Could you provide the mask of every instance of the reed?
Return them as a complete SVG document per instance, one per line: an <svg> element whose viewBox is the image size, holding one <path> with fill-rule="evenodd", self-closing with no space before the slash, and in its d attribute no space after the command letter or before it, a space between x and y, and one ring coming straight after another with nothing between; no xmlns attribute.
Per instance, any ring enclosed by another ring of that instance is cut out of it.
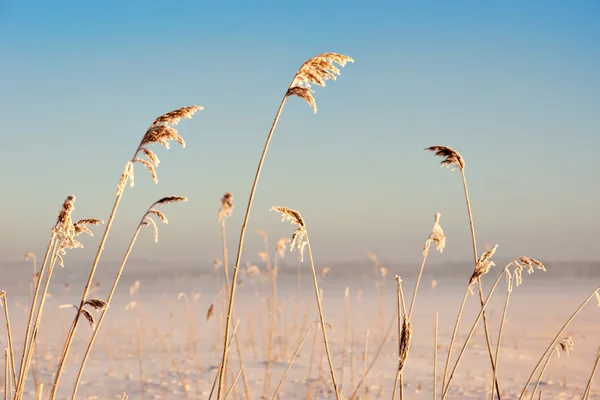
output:
<svg viewBox="0 0 600 400"><path fill-rule="evenodd" d="M342 346L341 372L340 383L340 393L343 393L344 374L345 368L346 359L347 351L347 346L348 326L350 302L349 301L349 287L346 287L344 294L345 309L344 316L344 330Z"/></svg>
<svg viewBox="0 0 600 400"><path fill-rule="evenodd" d="M278 384L272 397L272 400L276 400L277 396L278 395L290 369L292 365L300 351L300 350L306 339L314 327L315 323L311 324L302 337L295 351L290 359L286 368Z"/></svg>
<svg viewBox="0 0 600 400"><path fill-rule="evenodd" d="M329 348L326 331L326 323L323 314L316 272L308 234L304 220L299 212L286 207L272 207L271 210L279 212L282 216L282 221L288 220L297 227L292 236L290 246L290 250L297 248L302 258L304 248L306 247L312 272L316 299L320 320L323 337L324 348L326 353L332 380L333 387L337 400L341 400L336 380L332 359Z"/></svg>
<svg viewBox="0 0 600 400"><path fill-rule="evenodd" d="M2 291L0 294L0 298L1 300L0 305L4 310L5 319L7 335L8 348L6 349L7 353L6 369L10 365L11 371L6 375L6 379L12 378L12 384L15 385L17 377L14 362L14 348L12 336L12 331L9 314L8 304L6 292Z"/></svg>
<svg viewBox="0 0 600 400"><path fill-rule="evenodd" d="M533 273L535 268L545 271L544 265L536 259L528 257L522 257L510 261L502 270L495 281L471 329L460 352L452 370L448 378L447 384L442 389L442 395L441 400L445 399L448 393L451 382L457 370L461 360L475 331L477 325L481 319L484 312L502 276L506 275L510 267L514 266L513 274L518 285L522 284L522 272L524 269L529 273ZM488 272L494 264L490 259L494 254L497 246L494 247L482 255L472 276L471 275L469 286L473 285L476 280ZM526 264L524 260L527 260Z"/></svg>
<svg viewBox="0 0 600 400"><path fill-rule="evenodd" d="M316 111L316 104L312 93L311 84L324 86L327 79L335 79L340 72L334 63L343 67L349 62L353 62L352 58L336 53L323 53L306 61L295 74L279 106L267 137L259 162L249 197L245 214L241 229L236 258L231 284L231 290L225 327L224 342L228 340L235 297L237 279L241 258L245 233L260 174L273 133L287 98L291 96L297 96L304 100ZM217 400L221 400L225 373L226 369L225 350L223 350L222 363L219 380L219 386Z"/></svg>
<svg viewBox="0 0 600 400"><path fill-rule="evenodd" d="M561 350L569 356L570 350L573 350L574 345L571 336L562 339L556 344L550 353L547 357L545 362L541 369L540 373L537 380L531 395L530 400L533 400L538 388L541 381L543 375L546 370L553 355L556 353L559 358ZM540 394L541 397L541 391Z"/></svg>
<svg viewBox="0 0 600 400"><path fill-rule="evenodd" d="M465 173L465 160L456 150L443 146L433 146L426 149L426 150L434 152L436 156L443 158L441 162L441 167L448 167L453 170L458 167L461 173L466 205L469 219L469 223L472 241L473 255L474 263L477 264L479 259L474 225L468 188ZM490 362L493 370L493 375L496 376L496 371L487 321L487 317L484 311L483 316L483 324ZM478 291L481 307L483 307L484 299L481 279L477 277ZM494 382L497 395L499 400L501 400L500 390L497 379ZM466 297L462 304L459 313L460 316L466 302ZM448 358L450 359L453 342L451 342ZM447 363L446 365L443 382L445 383L447 368ZM456 322L456 328L458 328L460 317Z"/></svg>
<svg viewBox="0 0 600 400"><path fill-rule="evenodd" d="M433 363L433 400L436 400L437 396L437 369L438 347L438 335L439 317L439 313L436 312L436 315L434 329L434 340Z"/></svg>
<svg viewBox="0 0 600 400"><path fill-rule="evenodd" d="M169 149L171 141L175 141L185 148L185 142L173 126L177 125L181 119L190 119L199 110L204 107L194 105L180 108L157 117L146 131L132 158L126 164L117 187L116 197L97 251L91 267L89 276L82 293L79 310L72 323L59 361L50 395L50 400L54 400L59 383L76 331L80 315L87 300L99 261L103 252L105 244L127 183L133 188L134 182L134 164L141 164L149 171L155 184L158 182L156 170L160 161L158 157L149 147L154 144L159 144Z"/></svg>
<svg viewBox="0 0 600 400"><path fill-rule="evenodd" d="M396 275L397 289L397 307L398 329L398 364L395 381L393 389L392 399L395 399L396 389L399 388L399 392L400 400L403 400L403 387L402 372L407 359L409 350L412 333L411 325L409 319L406 309L400 276Z"/></svg>
<svg viewBox="0 0 600 400"><path fill-rule="evenodd" d="M157 209L157 207L173 203L187 202L187 198L178 196L167 196L153 202L143 215L139 222L119 267L106 301L102 301L97 308L97 310L103 310L97 324L92 324L93 332L85 352L75 380L72 397L76 397L78 387L87 361L105 317L107 313L125 266L138 237L143 227L150 227L153 229L154 241L158 243L158 227L155 221L152 217L154 216L167 225L168 220L163 212ZM92 300L87 300L84 304L91 304Z"/></svg>
<svg viewBox="0 0 600 400"><path fill-rule="evenodd" d="M581 400L585 400L589 399L589 398L591 391L593 380L599 365L600 365L600 347L599 347L591 373L590 378L589 378L585 388L584 393Z"/></svg>
<svg viewBox="0 0 600 400"><path fill-rule="evenodd" d="M588 296L567 320L552 340L547 348L538 361L531 373L519 396L519 400L522 400L525 395L531 381L535 373L545 358L553 349L556 343L559 339L565 330L570 324L573 320L589 302L592 298L596 297L598 300L598 306L600 306L600 287L598 287Z"/></svg>

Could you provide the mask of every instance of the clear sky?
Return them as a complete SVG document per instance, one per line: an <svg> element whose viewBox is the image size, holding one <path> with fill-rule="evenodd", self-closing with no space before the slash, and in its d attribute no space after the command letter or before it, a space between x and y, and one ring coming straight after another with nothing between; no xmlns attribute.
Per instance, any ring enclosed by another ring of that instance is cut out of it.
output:
<svg viewBox="0 0 600 400"><path fill-rule="evenodd" d="M498 244L501 257L529 255L543 260L600 260L598 241L600 185L597 156L600 145L600 1L533 1L247 2L174 0L159 2L146 0L50 1L0 0L0 109L2 144L0 151L2 229L0 249L4 261L20 260L27 251L42 252L64 197L76 194L75 218L108 218L122 169L154 117L185 105L200 104L206 109L177 125L188 148L156 149L161 160L156 187L145 170L136 168L136 188L127 189L105 252L107 260L119 259L143 211L153 201L165 195L187 195L189 203L165 208L170 224L160 227L160 243L153 243L150 231L140 238L132 258L208 262L220 252L220 233L216 215L223 191L234 192L235 214L228 220L230 249L235 250L242 216L255 169L271 120L291 78L303 61L321 52L339 52L355 58L338 79L316 89L317 115L297 97L286 104L264 167L251 219L244 260L255 260L261 244L256 229L266 229L273 241L293 231L268 209L275 204L298 209L305 217L317 259L324 261L363 259L373 250L384 260L417 261L438 210L448 238L446 252L435 261L470 260L470 235L459 173L439 168L438 160L422 149L433 144L454 147L465 159L479 241L482 246ZM70 252L72 259L88 259L101 232L93 239L83 239L86 249Z"/></svg>

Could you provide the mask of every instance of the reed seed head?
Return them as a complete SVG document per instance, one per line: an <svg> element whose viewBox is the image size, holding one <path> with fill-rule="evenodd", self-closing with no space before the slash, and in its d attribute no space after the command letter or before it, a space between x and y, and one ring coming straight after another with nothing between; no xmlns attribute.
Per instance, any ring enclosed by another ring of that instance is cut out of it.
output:
<svg viewBox="0 0 600 400"><path fill-rule="evenodd" d="M209 322L213 316L214 314L214 303L211 303L207 311L206 318L207 322Z"/></svg>
<svg viewBox="0 0 600 400"><path fill-rule="evenodd" d="M402 371L405 365L409 352L412 335L412 330L411 325L406 315L403 318L403 322L401 331L401 335L399 345L399 371Z"/></svg>
<svg viewBox="0 0 600 400"><path fill-rule="evenodd" d="M571 336L563 338L560 342L559 342L555 348L561 350L568 355L569 355L570 351L573 350L574 346ZM560 357L560 351L557 351L558 356Z"/></svg>
<svg viewBox="0 0 600 400"><path fill-rule="evenodd" d="M184 118L187 119L191 119L195 112L205 109L201 106L193 105L191 106L186 106L176 110L167 113L155 119L152 126L163 124L177 125L180 120Z"/></svg>
<svg viewBox="0 0 600 400"><path fill-rule="evenodd" d="M430 244L433 242L436 246L436 249L442 254L445 247L446 241L446 237L439 223L441 215L439 212L435 214L434 225L431 233L428 239L425 244L423 251L424 258L428 253Z"/></svg>
<svg viewBox="0 0 600 400"><path fill-rule="evenodd" d="M278 256L279 257L284 259L287 247L287 245L291 242L291 238L285 237L279 239L276 245L276 252Z"/></svg>
<svg viewBox="0 0 600 400"><path fill-rule="evenodd" d="M595 293L596 298L598 303L598 307L600 307L600 287Z"/></svg>
<svg viewBox="0 0 600 400"><path fill-rule="evenodd" d="M316 103L312 94L311 83L325 88L325 82L329 79L335 80L337 75L340 75L340 70L333 64L337 64L342 68L349 62L355 62L351 57L336 53L322 53L304 62L296 74L287 91L286 96L297 96L306 101L312 108L315 114L317 111Z"/></svg>
<svg viewBox="0 0 600 400"><path fill-rule="evenodd" d="M291 239L290 246L290 252L296 247L300 253L300 259L302 263L303 257L304 248L307 243L307 233L304 221L301 215L298 211L285 207L278 206L274 206L269 210L279 212L282 216L282 222L289 219L291 223L297 226L297 228L294 232Z"/></svg>
<svg viewBox="0 0 600 400"><path fill-rule="evenodd" d="M87 310L86 309L82 309L81 311L80 309L80 315L83 315L86 319L90 325L93 331L94 330L96 325L94 316Z"/></svg>
<svg viewBox="0 0 600 400"><path fill-rule="evenodd" d="M234 206L233 205L233 196L230 192L226 192L223 196L220 201L221 203L221 208L219 209L218 216L220 222L223 222L225 218L230 216L232 212Z"/></svg>
<svg viewBox="0 0 600 400"><path fill-rule="evenodd" d="M491 267L495 265L493 261L490 261L490 259L494 254L498 246L499 245L495 245L495 246L482 255L478 261L473 273L470 279L469 286L470 286L481 276L488 273Z"/></svg>
<svg viewBox="0 0 600 400"><path fill-rule="evenodd" d="M33 260L31 259L35 260L36 258L35 254L32 252L26 253L24 257L26 261Z"/></svg>
<svg viewBox="0 0 600 400"><path fill-rule="evenodd" d="M539 261L533 258L529 257L521 257L510 262L515 266L513 275L517 286L522 285L522 273L525 268L528 274L533 273L535 269L546 271L546 269L543 264ZM512 280L509 280L509 291L512 290Z"/></svg>
<svg viewBox="0 0 600 400"><path fill-rule="evenodd" d="M107 306L107 302L103 300L99 299L88 299L84 304L84 305L88 305L97 311L102 310L104 310Z"/></svg>
<svg viewBox="0 0 600 400"><path fill-rule="evenodd" d="M441 146L434 146L424 149L435 153L435 156L442 157L441 166L451 168L453 171L455 167L461 168L459 169L464 170L465 164L463 157L456 151L449 147Z"/></svg>

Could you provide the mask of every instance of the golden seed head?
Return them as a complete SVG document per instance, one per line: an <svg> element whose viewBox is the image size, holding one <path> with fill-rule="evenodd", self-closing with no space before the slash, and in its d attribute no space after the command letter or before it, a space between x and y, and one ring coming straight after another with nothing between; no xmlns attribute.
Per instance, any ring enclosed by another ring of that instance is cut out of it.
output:
<svg viewBox="0 0 600 400"><path fill-rule="evenodd" d="M426 150L434 152L437 157L443 157L441 164L442 167L450 167L454 165L464 171L465 163L463 157L456 151L451 148L443 146L433 146L425 149ZM454 167L451 169L454 170Z"/></svg>
<svg viewBox="0 0 600 400"><path fill-rule="evenodd" d="M298 227L294 232L291 239L290 246L290 252L295 247L299 250L301 263L303 260L303 252L305 247L307 243L307 234L304 221L301 215L298 211L285 207L276 206L269 209L272 211L276 211L282 214L282 221L289 220Z"/></svg>
<svg viewBox="0 0 600 400"><path fill-rule="evenodd" d="M151 126L155 126L160 124L164 124L177 125L180 120L184 118L191 119L195 112L205 109L201 106L192 105L194 106L186 106L176 110L167 113L155 119L155 120Z"/></svg>
<svg viewBox="0 0 600 400"><path fill-rule="evenodd" d="M423 256L426 256L429 250L429 245L434 242L438 251L442 254L445 247L446 241L446 237L439 223L441 215L438 211L435 215L434 225L431 233L428 239L425 244L423 251Z"/></svg>
<svg viewBox="0 0 600 400"><path fill-rule="evenodd" d="M291 238L285 237L279 239L276 245L276 252L278 256L278 257L283 258L285 257L285 253L287 248L287 245L291 242Z"/></svg>
<svg viewBox="0 0 600 400"><path fill-rule="evenodd" d="M318 85L324 87L327 80L331 79L335 80L340 71L334 64L337 64L343 67L349 62L355 62L350 57L336 53L322 53L304 62L296 74L287 91L286 96L297 96L306 101L312 107L314 112L317 112L316 104L312 93L311 84Z"/></svg>
<svg viewBox="0 0 600 400"><path fill-rule="evenodd" d="M231 215L233 208L233 196L230 192L226 192L223 196L220 201L221 205L221 208L219 209L218 216L220 222L223 222L223 220Z"/></svg>
<svg viewBox="0 0 600 400"><path fill-rule="evenodd" d="M490 261L490 259L494 254L498 246L499 245L495 245L495 246L481 256L476 265L473 273L470 280L469 285L471 285L481 276L488 273L491 267L495 265L493 261Z"/></svg>
<svg viewBox="0 0 600 400"><path fill-rule="evenodd" d="M323 280L330 270L330 268L326 266L319 271L319 275Z"/></svg>
<svg viewBox="0 0 600 400"><path fill-rule="evenodd" d="M570 336L564 338L557 344L556 348L561 350L568 355L570 351L574 349L574 344L571 337ZM556 353L560 356L560 351Z"/></svg>
<svg viewBox="0 0 600 400"><path fill-rule="evenodd" d="M403 321L400 340L399 347L399 370L402 371L405 365L409 352L412 335L412 330L411 325L407 317L408 316L404 316Z"/></svg>

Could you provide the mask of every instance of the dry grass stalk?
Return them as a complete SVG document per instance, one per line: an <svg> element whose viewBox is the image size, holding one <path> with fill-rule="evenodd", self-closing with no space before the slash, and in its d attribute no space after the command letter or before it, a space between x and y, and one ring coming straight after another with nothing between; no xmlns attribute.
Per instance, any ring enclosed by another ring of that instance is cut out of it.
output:
<svg viewBox="0 0 600 400"><path fill-rule="evenodd" d="M363 362L363 375L361 380L362 384L362 398L366 400L366 388L367 386L366 379L368 372L367 365L368 349L369 335L370 331L371 330L367 329L365 339L365 344Z"/></svg>
<svg viewBox="0 0 600 400"><path fill-rule="evenodd" d="M354 400L363 383L373 367L378 359L382 351L390 336L395 323L397 318L396 313L391 320L386 333L379 346L371 362L366 370L366 374L364 374L359 382L355 387L349 399Z"/></svg>
<svg viewBox="0 0 600 400"><path fill-rule="evenodd" d="M599 365L600 365L600 347L599 347L591 373L590 378L589 378L585 388L584 393L581 400L585 400L589 399L589 398L591 391L593 380Z"/></svg>
<svg viewBox="0 0 600 400"><path fill-rule="evenodd" d="M30 295L32 301L33 299L33 292L35 287L35 283L38 276L37 271L37 257L32 251L24 255L25 261L32 261L33 271L31 280L30 285ZM37 347L34 347L33 351L32 366L32 371L34 386L36 393L36 398L40 395L39 388L40 387L38 373L38 367L37 369L38 362ZM14 368L14 358L13 360L13 370Z"/></svg>
<svg viewBox="0 0 600 400"><path fill-rule="evenodd" d="M332 380L333 387L337 400L341 400L336 380L332 359L329 348L326 331L326 324L323 314L316 273L308 236L304 220L298 211L285 207L274 206L271 210L279 212L282 216L282 221L290 220L292 224L296 225L296 229L292 236L290 246L291 251L295 246L301 254L306 246L312 271L314 288L323 336L324 347L326 353Z"/></svg>
<svg viewBox="0 0 600 400"><path fill-rule="evenodd" d="M82 248L84 246L75 238L83 233L93 236L92 232L86 227L89 225L95 225L102 224L103 221L95 219L86 219L73 223L71 215L74 209L75 196L69 196L64 202L53 230L53 234L56 239L53 244L49 263L47 265L47 271L37 310L33 299L31 304L35 307L30 311L30 315L35 311L35 320L31 328L31 334L28 339L29 341L24 348L24 365L21 366L19 378L17 384L15 397L19 399L23 397L25 383L35 350L37 336L45 303L48 295L48 290L55 264L58 261L61 267L64 267L63 257L68 249ZM93 319L92 315L87 316L88 311L84 310L84 316L89 319ZM36 287L36 293L39 297L40 290L39 283ZM40 280L44 277L40 271Z"/></svg>
<svg viewBox="0 0 600 400"><path fill-rule="evenodd" d="M553 349L557 341L572 321L581 311L589 302L594 297L598 298L598 294L600 291L600 286L593 291L566 321L551 342L536 364L523 388L521 393L519 397L519 400L523 399L534 375L537 370L540 366L544 359ZM600 308L600 301L598 305Z"/></svg>
<svg viewBox="0 0 600 400"><path fill-rule="evenodd" d="M300 351L301 348L304 342L314 327L316 323L312 323L302 337L285 370L280 380L272 397L272 400L276 400L277 396L279 393L287 375L292 365Z"/></svg>
<svg viewBox="0 0 600 400"><path fill-rule="evenodd" d="M441 254L445 247L446 237L439 223L441 215L440 213L435 213L434 224L432 231L425 244L423 250L423 255L422 262L418 276L415 284L415 288L413 294L410 307L408 314L409 321L411 318L420 282L431 244L435 243L437 249Z"/></svg>
<svg viewBox="0 0 600 400"><path fill-rule="evenodd" d="M154 240L158 241L158 232L156 224L152 218L153 215L157 216L165 223L169 223L165 215L154 207L173 203L186 202L187 198L179 196L168 196L160 199L151 204L140 220L119 267L106 301L96 300L85 300L79 310L86 316L91 314L84 309L83 306L88 305L98 310L103 310L96 327L93 319L89 321L92 326L93 332L85 352L74 384L73 393L73 398L75 398L81 377L92 348L110 305L126 263L141 230L145 226L152 226L154 230Z"/></svg>
<svg viewBox="0 0 600 400"><path fill-rule="evenodd" d="M400 400L403 400L403 385L402 372L408 356L412 334L411 324L410 323L409 318L410 312L407 316L400 275L396 275L397 289L397 306L398 328L398 364L395 382L393 389L392 399L395 399L396 388L399 388Z"/></svg>
<svg viewBox="0 0 600 400"><path fill-rule="evenodd" d="M240 321L238 320L235 325L231 336L227 343L225 349L226 353L226 357L232 342L232 341L235 336L236 335L239 324ZM220 377L220 373L217 373L214 378L213 382L209 396L209 400L211 399L215 389L217 386L217 382ZM222 363L219 367L219 371L223 370L223 366Z"/></svg>
<svg viewBox="0 0 600 400"><path fill-rule="evenodd" d="M340 393L343 393L344 375L347 350L348 323L349 317L350 306L349 297L349 287L346 286L344 296L345 305L344 322L344 332L342 346L341 374L340 381Z"/></svg>
<svg viewBox="0 0 600 400"><path fill-rule="evenodd" d="M91 267L89 276L81 296L80 310L87 299L100 258L103 252L105 243L111 228L127 182L133 187L134 182L133 167L135 163L141 163L149 170L155 182L157 181L155 168L160 162L156 154L146 146L158 143L169 149L169 141L175 140L184 147L185 143L176 130L168 125L176 125L183 118L191 118L196 111L204 109L201 106L193 106L183 107L160 116L148 128L130 161L128 161L120 177L115 200L96 254ZM59 361L49 399L54 400L60 380L75 334L78 322L78 316L76 316L71 326ZM141 158L143 153L147 160Z"/></svg>
<svg viewBox="0 0 600 400"><path fill-rule="evenodd" d="M307 385L305 399L307 400L311 399L311 384L312 370L317 339L317 331L316 329L313 338L309 363L309 367L306 382L307 380Z"/></svg>
<svg viewBox="0 0 600 400"><path fill-rule="evenodd" d="M541 381L543 375L546 370L553 355L556 353L557 357L560 357L560 350L569 355L570 350L573 350L574 345L571 336L562 339L556 344L548 356L541 370L533 390L531 395L530 400L533 400L538 388Z"/></svg>
<svg viewBox="0 0 600 400"><path fill-rule="evenodd" d="M520 259L510 261L506 266L505 266L498 276L482 306L480 311L477 316L461 350L456 361L452 370L448 378L446 385L442 387L442 395L441 400L445 399L448 393L451 381L455 374L462 358L474 333L478 323L482 317L489 302L498 284L502 277L507 274L507 272L511 266L516 265L515 269L519 269L520 264L514 262Z"/></svg>
<svg viewBox="0 0 600 400"><path fill-rule="evenodd" d="M435 324L434 329L434 341L433 364L433 400L437 399L437 369L438 337L439 317L439 313L436 312Z"/></svg>
<svg viewBox="0 0 600 400"><path fill-rule="evenodd" d="M11 362L10 361L9 348L5 349L5 370L4 391L4 400L8 400L12 397L12 393L10 379L10 366Z"/></svg>
<svg viewBox="0 0 600 400"><path fill-rule="evenodd" d="M15 367L14 362L14 348L12 336L12 332L9 315L7 296L5 290L0 293L1 302L0 303L0 307L4 308L5 321L6 325L7 334L8 350L7 348L9 360L6 362L7 369L9 364L8 361L10 361L11 370L12 376L12 384L15 385L17 379ZM7 377L10 375L8 373Z"/></svg>
<svg viewBox="0 0 600 400"><path fill-rule="evenodd" d="M343 66L348 62L354 61L351 58L337 53L325 53L316 56L306 61L295 74L279 106L267 137L259 162L249 197L245 214L241 229L236 258L231 284L231 289L224 335L223 339L226 344L229 334L234 302L237 279L241 258L245 233L250 214L255 193L262 168L274 130L276 126L284 105L288 97L294 95L298 96L308 102L314 108L315 101L311 93L310 84L312 83L323 86L326 79L334 77L339 71L333 64L335 63ZM224 378L226 369L222 368L220 375L217 399L221 400ZM224 349L222 363L226 364Z"/></svg>
<svg viewBox="0 0 600 400"><path fill-rule="evenodd" d="M469 224L471 233L474 264L478 264L479 259L478 254L476 237L471 206L465 172L465 162L463 157L455 150L451 148L443 146L433 146L426 149L426 150L434 152L435 155L442 158L441 167L447 167L453 170L458 167L461 173L466 205L469 219ZM487 321L487 317L484 311L483 316L483 324L489 357L494 377L496 374L492 348ZM477 278L479 299L481 307L483 308L484 298L480 274ZM495 388L499 400L501 400L499 384L495 379ZM458 315L462 315L462 309L466 301L465 297ZM447 364L444 372L443 387L446 380ZM461 318L457 318L457 326ZM449 352L448 359L450 358L451 349Z"/></svg>
<svg viewBox="0 0 600 400"><path fill-rule="evenodd" d="M240 376L243 371L244 367L242 366L238 372L236 376L233 380L232 386L230 388L225 398L225 400L227 400L232 393L233 392L235 392L235 386ZM235 398L235 395L234 396Z"/></svg>

